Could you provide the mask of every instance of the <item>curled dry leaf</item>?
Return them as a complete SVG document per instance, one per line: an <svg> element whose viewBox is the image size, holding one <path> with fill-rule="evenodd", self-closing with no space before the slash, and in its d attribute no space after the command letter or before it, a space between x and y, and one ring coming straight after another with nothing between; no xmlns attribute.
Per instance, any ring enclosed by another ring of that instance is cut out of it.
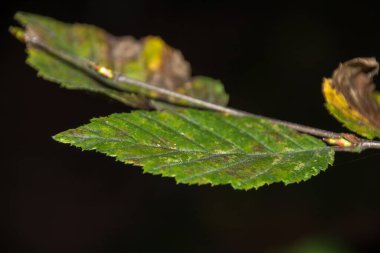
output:
<svg viewBox="0 0 380 253"><path fill-rule="evenodd" d="M375 85L373 81L373 77L378 74L379 68L378 62L373 58L356 58L343 63L335 70L331 79L325 79L323 83L323 93L326 100L326 106L330 113L341 122L349 129L365 137L372 139L376 137L380 137L380 97L379 93L375 91Z"/></svg>
<svg viewBox="0 0 380 253"><path fill-rule="evenodd" d="M184 58L180 51L169 46L160 37L150 36L138 40L131 36L116 37L102 29L92 25L82 24L67 24L50 18L28 13L18 12L15 17L25 28L11 28L11 32L18 38L22 40L23 36L35 37L49 47L63 54L87 60L132 78L143 81L173 91L209 102L221 105L227 105L228 97L221 82L211 78L200 76L192 77L190 64ZM27 63L37 70L40 76L51 81L60 83L64 88L88 90L102 93L131 106L142 108L155 107L155 102L143 96L141 90L135 89L130 92L121 91L110 87L90 76L83 70L73 66L56 56L50 54L28 42L28 51Z"/></svg>

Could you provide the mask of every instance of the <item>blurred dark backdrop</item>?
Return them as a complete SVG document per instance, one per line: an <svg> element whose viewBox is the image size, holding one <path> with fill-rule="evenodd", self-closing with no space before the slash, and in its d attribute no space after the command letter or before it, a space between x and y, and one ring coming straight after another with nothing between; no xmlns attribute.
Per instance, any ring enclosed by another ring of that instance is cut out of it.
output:
<svg viewBox="0 0 380 253"><path fill-rule="evenodd" d="M0 181L2 206L0 210L1 252L257 252L264 253L279 252L300 242L317 238L332 238L353 252L380 252L380 188L379 151L368 151L362 154L337 154L336 165L307 182L286 186L277 184L250 191L234 191L229 185L220 187L176 185L173 179L141 174L141 169L116 162L111 158L92 152L82 152L77 149L54 142L50 137L61 131L84 124L91 118L132 109L101 96L75 91L69 91L36 77L36 72L25 64L24 46L7 33L8 25L16 24L11 18L17 9L49 16L68 22L84 22L98 25L117 35L160 35L171 45L182 50L186 58L192 64L193 74L202 74L222 79L231 97L230 106L260 114L336 131L345 131L324 109L321 88L322 77L329 76L339 62L358 56L374 56L380 58L380 14L378 8L361 1L360 4L303 1L290 6L263 4L251 7L236 1L169 1L115 1L7 1L0 4L1 33L0 52L1 80L1 174Z"/></svg>

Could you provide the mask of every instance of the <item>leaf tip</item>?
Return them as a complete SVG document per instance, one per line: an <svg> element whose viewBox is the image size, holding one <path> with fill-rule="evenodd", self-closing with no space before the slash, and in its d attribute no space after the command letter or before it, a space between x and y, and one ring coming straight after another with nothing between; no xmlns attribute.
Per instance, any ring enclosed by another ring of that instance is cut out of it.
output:
<svg viewBox="0 0 380 253"><path fill-rule="evenodd" d="M9 26L9 31L11 34L12 35L18 40L24 43L25 43L25 30L19 27L15 26L11 26L10 28Z"/></svg>
<svg viewBox="0 0 380 253"><path fill-rule="evenodd" d="M62 132L57 134L53 136L52 135L52 139L58 142L63 143L70 143L70 142L66 137L64 133L66 132Z"/></svg>
<svg viewBox="0 0 380 253"><path fill-rule="evenodd" d="M14 19L18 21L20 24L25 25L27 24L27 16L32 14L22 11L17 11L14 16Z"/></svg>

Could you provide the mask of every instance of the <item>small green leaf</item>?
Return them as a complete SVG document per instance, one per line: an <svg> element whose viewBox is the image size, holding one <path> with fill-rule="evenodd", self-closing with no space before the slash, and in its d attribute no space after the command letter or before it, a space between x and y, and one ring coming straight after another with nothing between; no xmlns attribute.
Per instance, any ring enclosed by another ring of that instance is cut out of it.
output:
<svg viewBox="0 0 380 253"><path fill-rule="evenodd" d="M135 79L147 82L160 87L220 105L226 105L228 101L228 96L225 92L223 86L218 80L204 77L191 77L190 64L183 57L180 51L168 46L163 40L158 37L149 36L138 40L130 36L116 37L95 26L84 24L68 24L46 17L28 13L18 12L14 18L24 26L25 30L15 27L11 27L10 32L17 38L22 41L25 36L31 35L37 38L47 46L56 50L62 54L87 60L114 71ZM27 43L28 49L28 56L27 63L38 71L39 76L53 82L60 83L64 88L87 90L102 93L128 105L140 108L149 108L155 105L151 101L142 95L142 90L132 89L135 94L114 89L106 85L82 69L73 66L57 56L53 56L38 47L34 47L32 43ZM189 105L185 102L181 101L182 105ZM173 97L172 102L176 101Z"/></svg>
<svg viewBox="0 0 380 253"><path fill-rule="evenodd" d="M219 113L195 110L183 110L179 111L159 112L137 111L130 113L114 114L107 117L93 119L91 123L78 128L63 132L55 136L55 140L82 148L84 150L95 150L113 157L122 162L143 166L144 172L176 178L176 182L190 184L210 184L214 185L229 184L236 189L249 189L276 182L293 183L306 180L324 170L333 163L334 151L320 140L305 134L298 133L291 129L260 118L228 116Z"/></svg>

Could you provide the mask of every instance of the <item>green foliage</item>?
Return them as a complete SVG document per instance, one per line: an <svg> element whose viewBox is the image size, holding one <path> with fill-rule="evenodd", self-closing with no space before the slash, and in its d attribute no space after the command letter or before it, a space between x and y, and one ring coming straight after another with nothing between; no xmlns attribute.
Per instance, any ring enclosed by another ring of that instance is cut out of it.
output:
<svg viewBox="0 0 380 253"><path fill-rule="evenodd" d="M56 135L54 139L64 143L68 143L86 150L94 150L115 157L119 161L140 166L147 172L175 178L177 182L189 184L229 184L236 189L250 189L277 182L288 184L306 180L324 170L333 163L334 149L328 146L324 142L309 135L299 133L289 128L258 117L240 117L198 110L179 110L180 106L192 106L191 102L185 99L179 100L173 96L160 94L156 91L131 84L120 83L120 79L114 78L118 73L177 93L186 95L219 105L227 105L228 97L219 81L203 76L191 77L190 66L179 51L170 47L161 38L149 36L137 41L131 36L116 37L95 26L83 24L66 24L50 18L26 13L17 13L16 18L24 28L14 27L9 30L17 38L26 43L28 56L27 63L38 71L38 75L48 80L59 83L65 88L87 90L104 94L127 105L145 109L152 108L164 111L160 112L138 111L130 113L116 114L103 118L93 119L91 123Z"/></svg>
<svg viewBox="0 0 380 253"><path fill-rule="evenodd" d="M236 189L249 189L276 182L293 183L306 180L324 170L333 162L334 151L320 140L305 134L298 133L290 129L259 118L230 116L217 113L189 109L181 111L159 112L136 111L131 113L115 114L108 117L93 119L91 123L59 134L54 137L57 141L68 143L86 150L95 150L113 157L122 162L143 166L144 172L176 178L176 182L190 184L230 184Z"/></svg>

